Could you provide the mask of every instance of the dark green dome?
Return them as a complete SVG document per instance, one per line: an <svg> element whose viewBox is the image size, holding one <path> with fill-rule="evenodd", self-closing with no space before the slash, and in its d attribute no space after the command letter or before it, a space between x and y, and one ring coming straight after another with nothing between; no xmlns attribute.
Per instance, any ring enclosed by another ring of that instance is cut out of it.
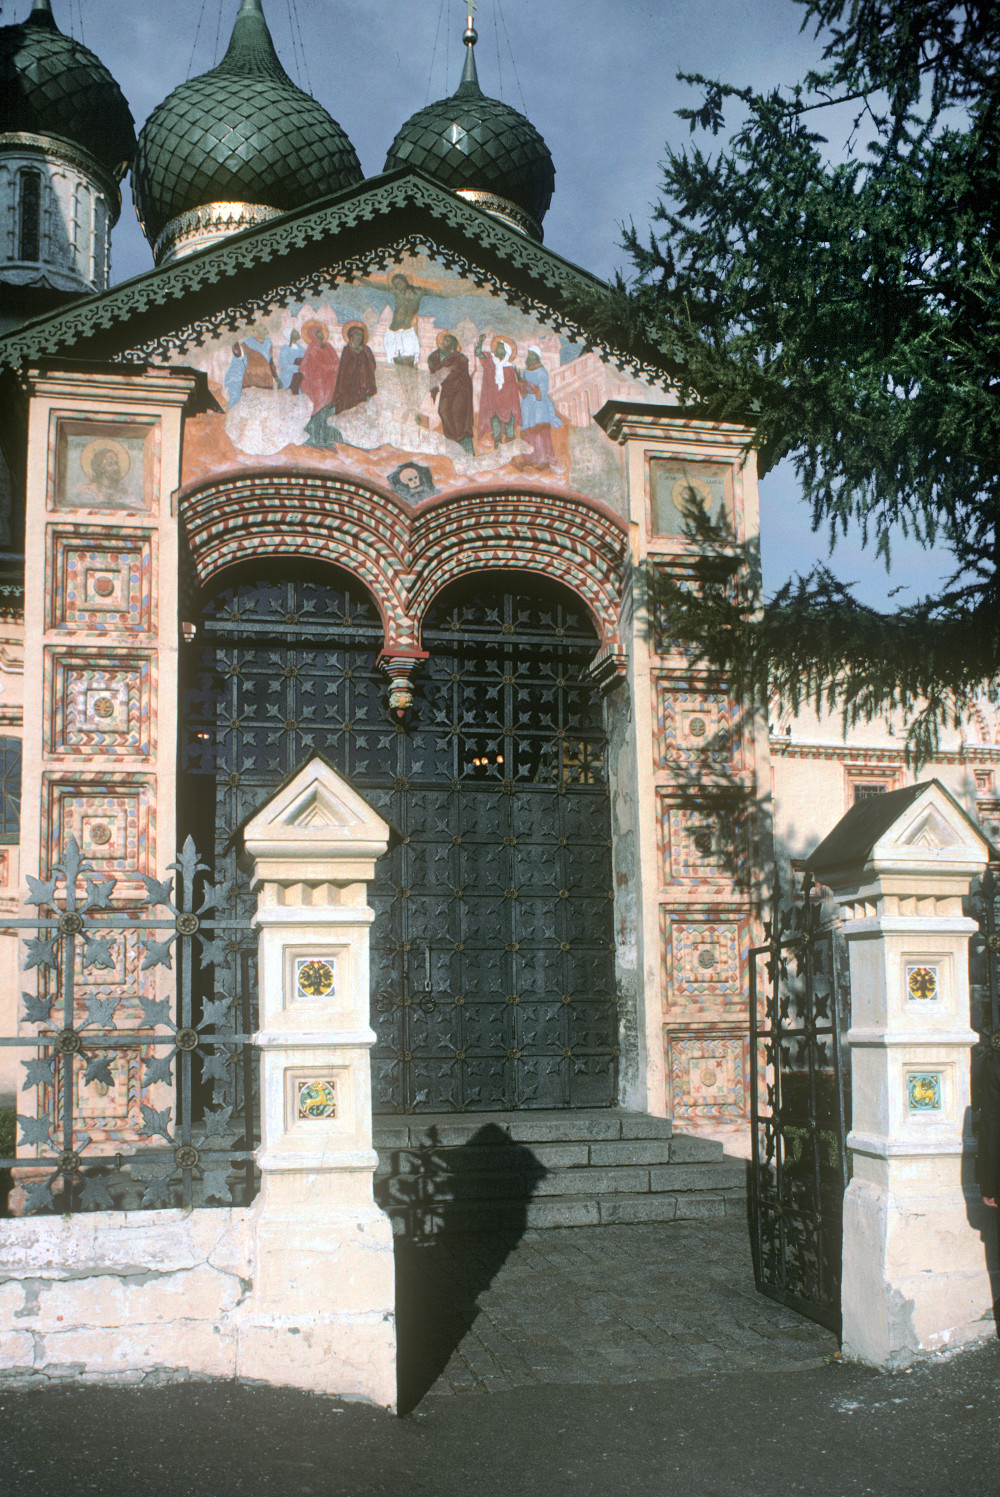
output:
<svg viewBox="0 0 1000 1497"><path fill-rule="evenodd" d="M29 17L22 23L0 27L0 133L26 133L60 138L86 150L118 182L124 176L135 150L134 122L126 100L110 72L92 51L58 30L48 0L36 0Z"/></svg>
<svg viewBox="0 0 1000 1497"><path fill-rule="evenodd" d="M514 205L528 216L530 231L541 238L541 222L550 204L554 188L555 173L551 155L541 135L524 115L501 101L484 96L479 85L474 55L475 31L466 32L467 55L462 80L456 93L417 112L402 126L389 149L384 170L415 166L451 189L481 200L487 208L492 196Z"/></svg>
<svg viewBox="0 0 1000 1497"><path fill-rule="evenodd" d="M321 105L292 82L279 61L258 0L243 0L225 58L216 68L179 86L154 110L140 132L132 178L135 207L148 239L154 242L166 224L181 213L215 202L246 202L288 212L363 179L358 157L345 133Z"/></svg>

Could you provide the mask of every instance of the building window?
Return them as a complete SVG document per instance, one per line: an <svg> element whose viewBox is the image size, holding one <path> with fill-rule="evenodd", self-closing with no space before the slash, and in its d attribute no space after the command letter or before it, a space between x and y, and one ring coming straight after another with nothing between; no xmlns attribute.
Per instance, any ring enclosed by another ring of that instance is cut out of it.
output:
<svg viewBox="0 0 1000 1497"><path fill-rule="evenodd" d="M95 204L95 215L93 269L93 279L98 290L106 289L108 276L108 213L103 198L98 197Z"/></svg>
<svg viewBox="0 0 1000 1497"><path fill-rule="evenodd" d="M19 175L20 190L19 199L19 259L23 261L39 261L40 254L41 173L33 170L22 170Z"/></svg>
<svg viewBox="0 0 1000 1497"><path fill-rule="evenodd" d="M77 183L74 194L74 248L76 252L78 269L90 279L91 269L91 255L90 196L85 184Z"/></svg>
<svg viewBox="0 0 1000 1497"><path fill-rule="evenodd" d="M0 737L0 844L16 844L19 840L21 797L22 744L20 739L9 737Z"/></svg>
<svg viewBox="0 0 1000 1497"><path fill-rule="evenodd" d="M887 792L889 786L884 782L856 781L853 785L853 804Z"/></svg>
<svg viewBox="0 0 1000 1497"><path fill-rule="evenodd" d="M846 790L845 803L847 808L873 797L899 788L902 782L900 769L888 766L854 765L845 765Z"/></svg>

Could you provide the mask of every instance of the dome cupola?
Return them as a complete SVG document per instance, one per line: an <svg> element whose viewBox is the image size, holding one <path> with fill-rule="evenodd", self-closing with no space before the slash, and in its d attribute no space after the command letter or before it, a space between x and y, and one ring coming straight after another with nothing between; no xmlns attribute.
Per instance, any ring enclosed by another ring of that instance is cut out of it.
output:
<svg viewBox="0 0 1000 1497"><path fill-rule="evenodd" d="M472 202L531 237L542 240L541 223L553 194L555 173L551 155L541 135L524 115L502 102L484 95L479 85L474 49L478 38L470 16L464 38L467 50L461 83L455 94L419 110L402 126L389 149L384 170L406 167L418 168Z"/></svg>
<svg viewBox="0 0 1000 1497"><path fill-rule="evenodd" d="M136 146L132 114L119 86L101 60L83 44L59 31L50 0L34 0L30 13L22 22L0 27L0 284L17 320L55 304L66 296L102 290L108 285L110 228L119 216L121 204L119 185L132 160Z"/></svg>
<svg viewBox="0 0 1000 1497"><path fill-rule="evenodd" d="M133 195L138 216L158 262L162 264L248 226L302 206L363 180L357 154L343 130L318 102L294 84L278 60L260 0L242 0L226 55L216 68L179 86L153 112L141 130L133 173Z"/></svg>

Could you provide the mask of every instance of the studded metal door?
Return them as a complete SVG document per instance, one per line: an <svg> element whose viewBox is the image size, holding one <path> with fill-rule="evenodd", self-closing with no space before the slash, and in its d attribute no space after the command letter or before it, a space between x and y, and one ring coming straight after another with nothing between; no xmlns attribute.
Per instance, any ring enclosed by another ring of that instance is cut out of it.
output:
<svg viewBox="0 0 1000 1497"><path fill-rule="evenodd" d="M376 611L361 588L328 576L248 577L219 592L206 609L188 664L184 709L182 804L203 833L214 824L217 871L231 906L249 910L253 901L238 869L230 835L290 772L319 750L399 829L400 843L380 862L369 894L377 916L372 929L372 1020L379 1037L372 1062L376 1111L397 1112L611 1105L616 1099L617 1028L613 968L609 812L600 703L581 675L597 644L581 606L566 592L531 579L476 578L444 592L425 622L423 643L430 656L415 679L415 703L401 724L388 712L386 679L375 663L383 635Z"/></svg>

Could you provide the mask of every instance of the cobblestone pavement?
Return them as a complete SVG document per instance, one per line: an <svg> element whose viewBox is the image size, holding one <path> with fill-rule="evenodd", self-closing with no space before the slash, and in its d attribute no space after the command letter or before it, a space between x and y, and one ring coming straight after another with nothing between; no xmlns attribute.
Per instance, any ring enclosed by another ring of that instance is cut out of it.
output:
<svg viewBox="0 0 1000 1497"><path fill-rule="evenodd" d="M480 1391L493 1392L534 1384L633 1382L704 1372L761 1369L773 1372L818 1365L837 1350L836 1336L757 1293L754 1287L746 1225L740 1221L687 1221L654 1226L588 1227L526 1232L515 1244L492 1237L457 1237L418 1247L397 1242L397 1307L402 1407L412 1407L424 1396Z"/></svg>

